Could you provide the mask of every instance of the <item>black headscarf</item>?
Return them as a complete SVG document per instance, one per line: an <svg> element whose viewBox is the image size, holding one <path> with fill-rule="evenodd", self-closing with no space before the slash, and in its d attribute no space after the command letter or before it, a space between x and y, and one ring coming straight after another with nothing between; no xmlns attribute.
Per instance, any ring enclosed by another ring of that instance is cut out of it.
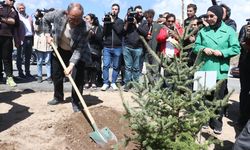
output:
<svg viewBox="0 0 250 150"><path fill-rule="evenodd" d="M211 11L213 13L217 16L217 21L214 25L210 25L211 28L215 30L217 30L221 25L223 15L223 11L222 7L217 5L212 5L214 6L209 7L207 11Z"/></svg>

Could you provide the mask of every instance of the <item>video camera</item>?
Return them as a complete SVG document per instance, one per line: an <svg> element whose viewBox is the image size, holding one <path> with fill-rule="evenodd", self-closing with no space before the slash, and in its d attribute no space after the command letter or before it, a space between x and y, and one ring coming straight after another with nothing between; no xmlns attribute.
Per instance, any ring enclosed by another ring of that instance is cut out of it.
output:
<svg viewBox="0 0 250 150"><path fill-rule="evenodd" d="M127 11L127 22L129 23L133 23L134 22L134 18L137 19L138 17L138 13L135 11L133 11L133 7L129 7Z"/></svg>
<svg viewBox="0 0 250 150"><path fill-rule="evenodd" d="M111 17L114 17L116 15L111 12L109 12L104 14L103 22L106 24L111 23Z"/></svg>
<svg viewBox="0 0 250 150"><path fill-rule="evenodd" d="M53 8L47 9L43 8L45 9L38 9L36 10L35 19L36 19L35 24L38 25L40 24L41 20L42 17L43 19L44 14L50 12L50 11L54 11L56 9Z"/></svg>
<svg viewBox="0 0 250 150"><path fill-rule="evenodd" d="M42 18L43 17L45 13L56 10L53 8L47 9L43 8L45 9L37 9L36 12L37 12L35 17L40 18Z"/></svg>

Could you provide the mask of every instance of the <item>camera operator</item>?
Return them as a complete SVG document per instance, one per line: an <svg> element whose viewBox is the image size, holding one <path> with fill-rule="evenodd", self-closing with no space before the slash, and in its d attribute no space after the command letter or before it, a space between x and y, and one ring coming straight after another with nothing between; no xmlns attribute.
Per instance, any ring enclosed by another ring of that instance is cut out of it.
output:
<svg viewBox="0 0 250 150"><path fill-rule="evenodd" d="M34 44L33 48L36 50L37 62L37 82L40 83L43 81L42 78L42 70L43 62L45 63L46 67L47 78L46 79L50 84L52 83L51 74L51 54L52 50L46 39L43 22L42 20L45 12L43 9L43 11L38 9L37 10L34 17L35 17L34 32L35 30L34 40ZM46 12L48 12L47 10Z"/></svg>
<svg viewBox="0 0 250 150"><path fill-rule="evenodd" d="M112 11L109 16L110 17L110 21L106 22L105 18L104 20L104 24L103 31L104 38L103 47L104 45L103 54L103 85L101 89L102 91L106 91L109 87L109 70L111 66L111 64L113 64L112 69L113 67L112 74L112 79L111 86L114 90L118 90L118 86L117 88L116 83L118 77L120 66L121 57L122 49L122 44L123 28L124 24L122 20L118 16L120 10L120 6L116 3L112 5Z"/></svg>
<svg viewBox="0 0 250 150"><path fill-rule="evenodd" d="M139 80L140 70L140 61L143 50L143 44L139 36L141 35L145 37L146 39L149 29L149 28L147 24L147 21L143 20L143 15L142 8L141 6L137 6L133 9L133 12L131 11L132 9L130 8L129 7L127 15L125 18L124 32L125 36L124 43L124 48L123 53L125 64L125 74L124 81L125 85L124 87L124 91L128 91L130 88L129 82L132 81L137 81Z"/></svg>
<svg viewBox="0 0 250 150"><path fill-rule="evenodd" d="M6 79L6 84L12 86L16 86L16 84L13 79L13 71L12 60L13 44L12 39L13 41L13 31L15 27L16 19L17 14L13 7L15 0L6 0L0 4L0 61L3 61L3 63L7 80Z"/></svg>

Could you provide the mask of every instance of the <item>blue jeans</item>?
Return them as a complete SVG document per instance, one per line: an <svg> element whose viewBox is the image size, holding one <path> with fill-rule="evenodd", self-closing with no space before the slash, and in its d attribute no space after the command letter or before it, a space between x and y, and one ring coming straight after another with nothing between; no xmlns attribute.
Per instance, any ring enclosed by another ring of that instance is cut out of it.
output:
<svg viewBox="0 0 250 150"><path fill-rule="evenodd" d="M33 41L33 37L25 37L24 42L23 40L23 45L18 48L17 49L17 58L16 63L19 74L19 75L23 73L22 66L22 61L23 59L25 60L24 64L25 62L25 71L26 75L29 74L30 74L30 61L32 52L33 48L32 50ZM24 58L21 57L25 56L24 57Z"/></svg>
<svg viewBox="0 0 250 150"><path fill-rule="evenodd" d="M49 51L45 52L40 51L36 51L37 59L37 73L38 77L42 77L42 69L43 61L45 62L46 68L47 78L50 78L51 76L51 53L53 52Z"/></svg>
<svg viewBox="0 0 250 150"><path fill-rule="evenodd" d="M125 75L124 80L125 84L131 81L137 81L139 80L140 72L140 61L142 53L142 48L138 48L136 49L130 48L125 46L123 50L123 55L125 63Z"/></svg>
<svg viewBox="0 0 250 150"><path fill-rule="evenodd" d="M118 77L120 68L120 64L122 49L121 47L117 48L110 48L104 47L103 52L103 83L105 84L109 84L109 69L111 66L112 63L113 72L112 70L112 83L115 83Z"/></svg>

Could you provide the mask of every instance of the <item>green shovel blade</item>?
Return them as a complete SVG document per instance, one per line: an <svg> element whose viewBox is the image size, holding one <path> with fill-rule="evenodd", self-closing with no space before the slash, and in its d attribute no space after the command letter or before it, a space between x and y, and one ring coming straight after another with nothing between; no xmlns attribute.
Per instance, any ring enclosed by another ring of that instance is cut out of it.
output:
<svg viewBox="0 0 250 150"><path fill-rule="evenodd" d="M107 141L113 140L117 142L117 138L116 137L113 133L109 128L106 127L100 130L96 130L93 132L89 133L89 136L98 144L102 146L103 146L109 142Z"/></svg>

